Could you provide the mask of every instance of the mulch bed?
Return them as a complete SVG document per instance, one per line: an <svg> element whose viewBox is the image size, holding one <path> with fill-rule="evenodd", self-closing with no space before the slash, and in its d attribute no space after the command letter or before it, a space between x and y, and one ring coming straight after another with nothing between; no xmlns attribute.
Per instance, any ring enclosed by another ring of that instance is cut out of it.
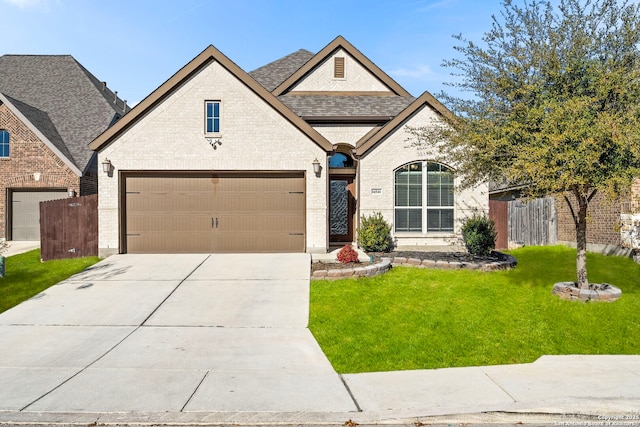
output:
<svg viewBox="0 0 640 427"><path fill-rule="evenodd" d="M400 257L409 258L414 258L423 260L428 259L436 261L452 261L481 264L486 263L490 263L501 260L499 256L490 256L484 257L476 256L463 252L435 252L428 251L424 252L418 251L396 251L388 253L368 253L374 256L374 263L379 262L383 257L390 258ZM311 272L319 270L328 270L343 269L368 266L370 262L356 263L342 263L312 262Z"/></svg>

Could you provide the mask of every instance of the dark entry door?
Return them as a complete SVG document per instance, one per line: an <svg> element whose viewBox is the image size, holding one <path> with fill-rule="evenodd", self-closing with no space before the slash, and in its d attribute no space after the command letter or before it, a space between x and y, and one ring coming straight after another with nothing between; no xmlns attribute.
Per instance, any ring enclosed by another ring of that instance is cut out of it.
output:
<svg viewBox="0 0 640 427"><path fill-rule="evenodd" d="M330 219L329 223L330 229L330 242L353 242L353 233L355 206L354 188L353 177L335 176L330 176Z"/></svg>

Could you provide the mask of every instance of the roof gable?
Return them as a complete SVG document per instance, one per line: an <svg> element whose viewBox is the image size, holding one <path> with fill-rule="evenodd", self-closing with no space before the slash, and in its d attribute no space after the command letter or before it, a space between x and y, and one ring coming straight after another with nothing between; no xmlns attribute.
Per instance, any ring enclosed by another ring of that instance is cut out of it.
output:
<svg viewBox="0 0 640 427"><path fill-rule="evenodd" d="M382 86L387 88L391 95L407 97L411 96L408 92L346 40L342 36L338 36L313 57L272 91L277 96L282 95L294 90L297 85L329 60L330 60L337 51L342 51L347 54L379 81Z"/></svg>
<svg viewBox="0 0 640 427"><path fill-rule="evenodd" d="M103 131L118 117L125 113L125 104L117 96L70 55L0 55L0 92L23 104L46 114L51 127L55 128L59 140L49 135L54 142L62 145L67 149L60 148L60 153L81 170L86 170L91 161L93 154L88 148L88 144Z"/></svg>
<svg viewBox="0 0 640 427"><path fill-rule="evenodd" d="M83 175L81 171L71 160L71 156L68 150L46 112L44 112L1 93L0 94L0 104L5 104L13 114L32 131L33 131L40 140L53 152L75 173L79 176Z"/></svg>
<svg viewBox="0 0 640 427"><path fill-rule="evenodd" d="M282 116L305 134L314 142L326 151L330 151L332 147L330 142L288 108L267 89L214 47L211 45L203 51L154 91L111 127L98 136L90 145L90 149L98 151L132 126L149 111L169 97L175 89L213 61L215 61L237 78L246 86L273 108Z"/></svg>
<svg viewBox="0 0 640 427"><path fill-rule="evenodd" d="M414 114L424 106L431 108L439 114L450 119L454 118L454 114L428 92L425 92L400 113L382 127L376 132L365 135L357 144L356 153L359 156L365 155L370 151L381 141L400 127Z"/></svg>

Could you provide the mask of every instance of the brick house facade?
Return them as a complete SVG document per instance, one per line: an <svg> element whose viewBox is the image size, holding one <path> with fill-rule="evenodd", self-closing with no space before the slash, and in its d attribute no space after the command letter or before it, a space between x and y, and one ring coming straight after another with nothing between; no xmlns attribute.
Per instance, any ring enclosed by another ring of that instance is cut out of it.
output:
<svg viewBox="0 0 640 427"><path fill-rule="evenodd" d="M415 98L342 37L338 37L315 54L302 49L248 73L211 45L91 143L100 163L109 161L111 171L99 174L99 254L104 256L117 253L236 252L325 252L335 246L356 242L360 217L380 211L391 227L396 245L440 246L460 242L460 225L472 212L489 210L487 185L459 193L454 191L454 182L460 172L433 148L407 148L407 128L427 125L450 112L427 92Z"/></svg>
<svg viewBox="0 0 640 427"><path fill-rule="evenodd" d="M88 147L89 142L125 113L125 103L118 98L74 59L67 55L5 55L0 58L0 130L6 140L6 149L0 158L0 238L12 240L39 240L39 202L74 195L97 194L97 167L96 156Z"/></svg>

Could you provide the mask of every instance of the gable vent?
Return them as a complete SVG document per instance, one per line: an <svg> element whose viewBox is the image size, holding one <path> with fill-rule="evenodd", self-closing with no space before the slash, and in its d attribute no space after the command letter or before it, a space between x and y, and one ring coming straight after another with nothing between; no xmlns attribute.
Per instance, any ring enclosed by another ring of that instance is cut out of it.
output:
<svg viewBox="0 0 640 427"><path fill-rule="evenodd" d="M335 57L334 60L334 78L345 78L345 58L343 57Z"/></svg>

